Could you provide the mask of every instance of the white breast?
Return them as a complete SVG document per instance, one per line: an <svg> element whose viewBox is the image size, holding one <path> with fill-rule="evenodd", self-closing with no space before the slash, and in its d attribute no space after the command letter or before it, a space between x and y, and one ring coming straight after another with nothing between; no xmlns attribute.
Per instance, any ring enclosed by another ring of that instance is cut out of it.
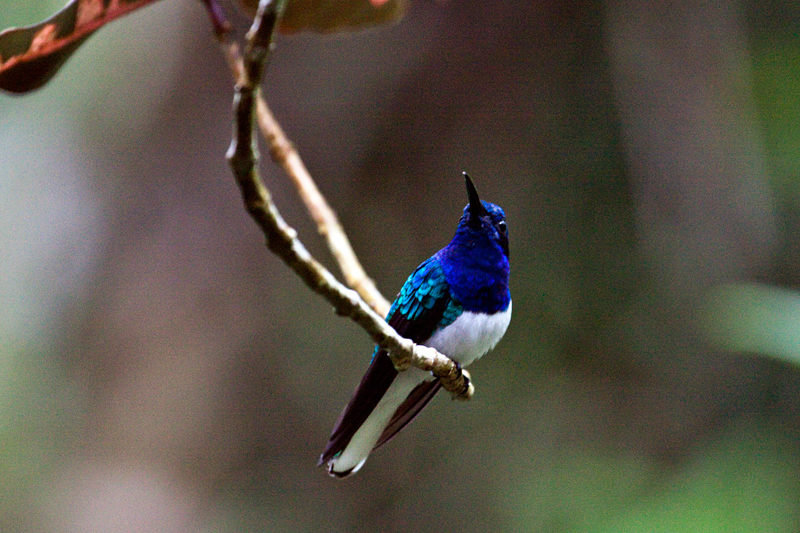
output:
<svg viewBox="0 0 800 533"><path fill-rule="evenodd" d="M511 301L508 308L504 311L491 315L480 313L464 312L450 325L434 333L430 339L425 344L448 356L465 367L482 356L496 345L505 333L510 321L512 309Z"/></svg>

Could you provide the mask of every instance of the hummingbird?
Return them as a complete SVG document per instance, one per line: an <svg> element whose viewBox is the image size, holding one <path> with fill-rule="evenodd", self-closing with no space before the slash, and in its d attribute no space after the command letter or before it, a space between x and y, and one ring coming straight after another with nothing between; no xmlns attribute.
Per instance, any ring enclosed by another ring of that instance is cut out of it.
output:
<svg viewBox="0 0 800 533"><path fill-rule="evenodd" d="M481 200L469 176L463 172L469 203L464 209L454 236L449 244L418 266L404 284L389 310L386 320L399 334L417 343L431 347L465 367L492 349L504 335L510 322L512 306L509 288L509 244L505 213L499 206ZM329 475L342 478L355 473L363 466L371 451L387 442L415 418L441 387L439 380L429 372L413 367L400 373L395 369L386 351L376 346L369 368L336 423L317 466L327 463Z"/></svg>

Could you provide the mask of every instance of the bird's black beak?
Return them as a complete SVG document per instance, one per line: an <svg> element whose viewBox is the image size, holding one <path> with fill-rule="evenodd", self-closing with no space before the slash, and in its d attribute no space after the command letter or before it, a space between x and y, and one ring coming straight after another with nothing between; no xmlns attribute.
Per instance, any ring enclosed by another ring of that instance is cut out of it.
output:
<svg viewBox="0 0 800 533"><path fill-rule="evenodd" d="M481 201L477 191L473 184L471 179L466 172L462 172L465 179L469 202L469 211L476 221L480 219L479 218L488 214Z"/></svg>

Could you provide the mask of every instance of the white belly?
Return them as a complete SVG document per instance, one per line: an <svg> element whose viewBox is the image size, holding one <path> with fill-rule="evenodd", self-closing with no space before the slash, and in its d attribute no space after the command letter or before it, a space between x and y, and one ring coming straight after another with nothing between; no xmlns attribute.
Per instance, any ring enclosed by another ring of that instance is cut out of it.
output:
<svg viewBox="0 0 800 533"><path fill-rule="evenodd" d="M467 312L462 313L452 324L434 333L425 344L448 356L465 367L482 356L496 345L505 333L510 322L512 306L510 301L508 308L504 311L491 315L479 313Z"/></svg>

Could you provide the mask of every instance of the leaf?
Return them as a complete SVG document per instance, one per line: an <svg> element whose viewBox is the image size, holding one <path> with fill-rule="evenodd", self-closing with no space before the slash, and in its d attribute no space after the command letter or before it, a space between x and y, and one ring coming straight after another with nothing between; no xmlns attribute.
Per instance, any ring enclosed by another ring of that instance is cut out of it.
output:
<svg viewBox="0 0 800 533"><path fill-rule="evenodd" d="M49 81L77 48L93 33L103 25L134 10L138 9L157 0L70 0L65 7L48 19L35 25L21 28L10 28L0 33L0 89L16 93L22 93L38 89Z"/></svg>
<svg viewBox="0 0 800 533"><path fill-rule="evenodd" d="M0 33L0 89L16 93L24 93L40 88L50 80L67 60L90 35L109 22L157 0L70 0L65 7L45 21L28 27L7 29ZM406 10L407 0L289 0L281 26L281 32L290 33L306 30L322 32L331 32L352 30L396 20L400 18ZM240 0L241 4L251 12L258 5L258 0Z"/></svg>
<svg viewBox="0 0 800 533"><path fill-rule="evenodd" d="M288 0L286 8L280 26L280 31L285 34L303 31L310 31L322 33L328 33L357 30L384 23L392 22L400 19L407 10L408 0ZM250 17L255 15L259 0L238 0L239 4Z"/></svg>
<svg viewBox="0 0 800 533"><path fill-rule="evenodd" d="M797 460L793 452L796 445L779 424L762 426L748 423L741 423L732 427L730 433L717 442L712 443L705 451L672 478L665 476L642 497L622 503L617 513L601 524L592 524L584 530L594 533L718 533L792 532L797 530Z"/></svg>
<svg viewBox="0 0 800 533"><path fill-rule="evenodd" d="M704 305L700 312L700 328L708 340L721 348L736 352L750 352L783 360L795 365L800 365L800 292L793 290L757 283L733 283L719 286L712 290L705 296Z"/></svg>
<svg viewBox="0 0 800 533"><path fill-rule="evenodd" d="M305 30L326 33L356 30L371 26L395 21L402 17L407 7L407 0L289 0L280 28L283 33L291 33Z"/></svg>

